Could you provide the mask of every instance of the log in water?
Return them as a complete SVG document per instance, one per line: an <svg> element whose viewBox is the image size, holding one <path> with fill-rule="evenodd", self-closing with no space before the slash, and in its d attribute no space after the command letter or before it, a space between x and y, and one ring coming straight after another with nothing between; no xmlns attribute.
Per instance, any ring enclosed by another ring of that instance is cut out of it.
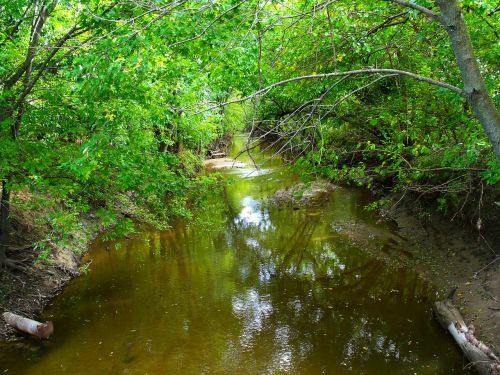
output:
<svg viewBox="0 0 500 375"><path fill-rule="evenodd" d="M52 335L54 330L53 323L50 321L43 323L12 313L8 312L3 313L3 317L7 324L22 332L30 334L38 337L42 339L47 339Z"/></svg>

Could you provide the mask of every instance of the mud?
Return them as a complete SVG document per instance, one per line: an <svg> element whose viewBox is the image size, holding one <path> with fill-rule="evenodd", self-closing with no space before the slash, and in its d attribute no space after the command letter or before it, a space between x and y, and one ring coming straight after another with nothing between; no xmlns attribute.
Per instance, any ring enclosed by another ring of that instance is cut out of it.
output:
<svg viewBox="0 0 500 375"><path fill-rule="evenodd" d="M94 239L98 232L91 219L82 219L78 231L69 235L69 242L64 246L53 243L46 244L51 248L45 259L41 261L43 251L32 246L44 237L44 229L35 227L35 216L42 213L31 213L14 210L12 214L12 222L11 249L7 255L25 259L25 271L17 271L0 269L0 315L4 312L10 312L33 319L37 318L53 297L60 293L69 281L80 274L80 264L81 258L86 251L89 243ZM0 318L0 341L14 340L20 336L14 336L14 329L5 324L4 320Z"/></svg>
<svg viewBox="0 0 500 375"><path fill-rule="evenodd" d="M453 290L457 288L454 297L454 303L459 309L463 316L466 323L475 325L476 330L476 336L492 347L495 352L499 353L500 343L500 262L495 262L500 244L497 228L493 228L488 232L483 233L479 232L469 223L465 222L451 221L438 214L433 214L417 209L410 204L403 204L397 208L388 216L398 224L398 232L405 240L407 249L411 255L408 259L410 265L417 269L441 289L436 299L444 299Z"/></svg>

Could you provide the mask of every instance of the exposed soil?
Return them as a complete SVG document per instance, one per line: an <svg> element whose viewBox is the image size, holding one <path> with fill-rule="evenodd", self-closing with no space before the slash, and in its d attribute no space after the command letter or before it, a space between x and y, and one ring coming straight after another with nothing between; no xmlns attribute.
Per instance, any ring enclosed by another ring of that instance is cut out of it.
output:
<svg viewBox="0 0 500 375"><path fill-rule="evenodd" d="M223 158L218 158L206 159L204 162L205 167L208 171L220 169L238 168L242 168L246 165L245 164L241 162L231 158L227 157L221 157Z"/></svg>
<svg viewBox="0 0 500 375"><path fill-rule="evenodd" d="M440 290L439 295L435 299L444 299L455 287L454 303L461 312L467 324L473 324L476 329L476 336L491 347L498 355L500 347L500 262L496 261L500 247L500 240L498 222L483 233L478 232L470 223L452 222L438 214L430 215L427 211L422 211L412 204L402 204L392 211L389 217L397 223L399 228L398 232L405 240L405 247L412 256L409 258L412 265L430 279Z"/></svg>
<svg viewBox="0 0 500 375"><path fill-rule="evenodd" d="M68 266L64 263L58 263L49 266L29 267L24 273L17 273L3 272L0 278L0 282L2 286L2 302L0 305L0 313L7 311L35 319L36 317L53 297L58 294L69 280L78 274L77 267ZM2 320L0 322L0 339L6 340L12 336L15 331ZM69 263L77 263L75 259Z"/></svg>
<svg viewBox="0 0 500 375"><path fill-rule="evenodd" d="M41 228L35 224L37 217L45 213L22 210L18 210L14 208L11 214L11 231L8 256L11 257L24 259L25 271L19 271L0 269L0 316L7 311L35 319L54 296L58 294L71 279L79 275L79 267L81 258L87 249L88 245L97 232L90 218L82 218L78 230L69 234L69 241L65 246L50 242L46 242L47 248L50 248L45 260L41 261L42 250L33 248L34 243L44 238L46 228ZM12 339L15 331L0 318L0 341Z"/></svg>

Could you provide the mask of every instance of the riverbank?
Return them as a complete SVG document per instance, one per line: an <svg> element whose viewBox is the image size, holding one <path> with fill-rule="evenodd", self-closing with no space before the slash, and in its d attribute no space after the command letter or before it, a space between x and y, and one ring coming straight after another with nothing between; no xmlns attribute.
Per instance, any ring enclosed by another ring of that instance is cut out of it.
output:
<svg viewBox="0 0 500 375"><path fill-rule="evenodd" d="M423 216L421 210L409 201L403 201L390 212L386 213L389 218L398 224L398 232L405 240L405 246L409 252L408 264L420 272L439 288L439 294L435 299L444 299L455 288L454 303L461 312L467 324L473 324L476 329L476 336L486 343L499 355L500 351L500 262L493 262L498 256L497 252L500 247L499 228L491 227L489 232L481 232L472 229L471 225L458 221L451 221L436 213L432 214L427 210Z"/></svg>
<svg viewBox="0 0 500 375"><path fill-rule="evenodd" d="M99 215L98 208L94 208L90 212L73 216L57 205L50 208L46 206L27 209L36 198L25 192L16 193L15 198L19 204L13 205L10 218L11 223L10 242L7 255L15 259L21 260L21 270L9 269L0 269L0 315L4 312L12 312L35 320L44 310L53 298L60 294L71 280L86 272L89 265L81 263L91 244L101 233L119 229L120 225L128 225L123 219L148 222L147 213L136 205L124 194L113 209L116 220L106 223ZM71 216L71 224L61 231L56 231L47 218L54 213ZM15 330L0 319L0 341L16 340Z"/></svg>
<svg viewBox="0 0 500 375"><path fill-rule="evenodd" d="M405 267L416 269L434 285L440 289L436 299L444 298L452 288L458 287L456 298L457 305L461 308L467 323L473 322L476 326L478 337L498 349L498 328L496 324L498 320L498 311L494 299L498 294L498 272L493 272L496 268L487 269L478 273L476 278L473 277L475 272L480 270L491 257L491 250L477 244L474 234L461 227L456 223L449 223L440 216L426 217L426 221L410 206L403 204L389 215L385 215L386 220L393 220L399 225L394 231L394 236L379 228L376 223L370 224L344 220L333 223L331 229L338 233L352 238L362 248L378 236L395 243L398 249L404 249L404 253L399 252L390 253L388 257L399 257ZM18 312L34 318L63 288L72 278L78 275L78 265L89 244L97 232L89 229L94 227L89 220L85 226L89 231L82 231L80 239L75 238L75 245L81 246L80 256L75 256L63 248L53 253L50 260L35 267L22 278L20 274L11 279L2 280L2 285L13 284L19 293L13 293L8 305L3 302L2 309L9 307L10 311ZM11 332L3 327L3 337L12 337ZM223 163L227 167L232 163ZM338 187L337 193L343 189ZM496 242L489 245L495 246Z"/></svg>
<svg viewBox="0 0 500 375"><path fill-rule="evenodd" d="M62 291L69 281L78 276L86 267L80 268L82 256L87 252L89 244L105 228L98 225L97 220L90 215L80 218L75 229L67 234L67 240L64 244L56 240L50 241L44 241L45 245L43 249L33 245L45 239L47 229L36 225L37 217L45 213L38 211L23 211L13 210L12 217L11 249L9 254L15 253L16 258L24 259L24 271L4 270L0 273L0 315L6 311L13 312L20 315L36 319L52 299ZM1 319L0 324L0 342L15 339L14 330Z"/></svg>

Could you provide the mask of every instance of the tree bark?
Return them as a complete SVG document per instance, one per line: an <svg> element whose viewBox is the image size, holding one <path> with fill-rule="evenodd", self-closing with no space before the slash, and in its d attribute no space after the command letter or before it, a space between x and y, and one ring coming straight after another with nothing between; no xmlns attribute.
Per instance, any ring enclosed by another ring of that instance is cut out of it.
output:
<svg viewBox="0 0 500 375"><path fill-rule="evenodd" d="M6 181L2 181L2 191L0 203L0 267L6 264L7 259L6 254L6 250L8 242L8 236L9 232L8 223L8 219L10 208L10 192L8 189Z"/></svg>
<svg viewBox="0 0 500 375"><path fill-rule="evenodd" d="M0 236L3 240L3 237L7 236L8 232L8 219L10 208L10 192L7 186L7 181L2 181L2 191L0 203Z"/></svg>
<svg viewBox="0 0 500 375"><path fill-rule="evenodd" d="M470 36L465 23L462 11L456 0L435 0L441 11L439 18L441 23L445 28L448 33L450 40L461 74L464 86L464 95L471 107L475 115L481 123L497 157L500 159L500 116L491 97L488 92L480 71L478 62L474 53L473 47Z"/></svg>
<svg viewBox="0 0 500 375"><path fill-rule="evenodd" d="M30 39L25 59L19 68L4 82L4 86L8 88L13 87L18 80L25 74L26 70L30 69L35 57L41 31L49 14L57 6L58 0L55 0L49 5L43 1L37 0L34 5L35 7L33 12L33 16L31 28Z"/></svg>

